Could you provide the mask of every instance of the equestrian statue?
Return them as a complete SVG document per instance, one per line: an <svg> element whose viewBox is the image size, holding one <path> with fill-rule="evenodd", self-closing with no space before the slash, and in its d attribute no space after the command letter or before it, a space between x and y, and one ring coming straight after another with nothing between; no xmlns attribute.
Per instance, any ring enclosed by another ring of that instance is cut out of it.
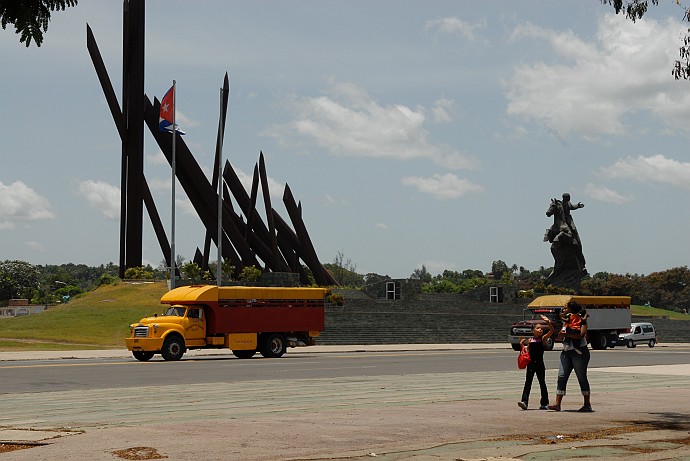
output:
<svg viewBox="0 0 690 461"><path fill-rule="evenodd" d="M567 288L579 291L581 280L587 274L580 237L571 215L571 211L584 207L583 203L572 204L570 200L570 194L564 193L561 200L553 198L549 207L546 212L547 217L553 216L554 221L552 226L546 230L543 241L551 243L551 252L554 258L554 267L546 282L551 285Z"/></svg>

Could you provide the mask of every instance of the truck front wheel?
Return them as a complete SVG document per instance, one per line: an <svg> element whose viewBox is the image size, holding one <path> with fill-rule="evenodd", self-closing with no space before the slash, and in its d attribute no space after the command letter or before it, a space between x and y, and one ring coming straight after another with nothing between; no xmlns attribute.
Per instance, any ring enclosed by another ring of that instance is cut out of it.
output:
<svg viewBox="0 0 690 461"><path fill-rule="evenodd" d="M154 355L154 353L149 351L133 351L132 353L134 357L135 358L140 361L145 362L150 360Z"/></svg>
<svg viewBox="0 0 690 461"><path fill-rule="evenodd" d="M253 357L256 351L254 350L232 350L233 355L240 359L248 359Z"/></svg>
<svg viewBox="0 0 690 461"><path fill-rule="evenodd" d="M273 333L265 336L263 343L261 347L260 352L263 357L270 358L278 358L282 356L286 351L287 346L285 337L281 334L277 333Z"/></svg>
<svg viewBox="0 0 690 461"><path fill-rule="evenodd" d="M167 361L179 361L185 352L184 341L180 337L175 335L176 336L170 336L165 339L161 352L162 357Z"/></svg>

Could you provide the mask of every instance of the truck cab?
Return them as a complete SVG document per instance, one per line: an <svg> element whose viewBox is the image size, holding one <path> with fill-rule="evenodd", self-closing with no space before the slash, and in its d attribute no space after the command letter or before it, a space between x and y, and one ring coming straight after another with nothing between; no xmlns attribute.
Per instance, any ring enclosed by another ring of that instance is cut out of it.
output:
<svg viewBox="0 0 690 461"><path fill-rule="evenodd" d="M133 352L133 356L141 361L149 361L158 351L165 360L179 360L186 351L187 347L202 346L207 346L206 335L206 317L203 306L191 305L187 306L179 305L172 305L160 316L156 314L150 317L143 318L137 323L130 326L131 334L126 340L127 348Z"/></svg>
<svg viewBox="0 0 690 461"><path fill-rule="evenodd" d="M532 336L532 329L533 325L538 324L542 325L544 331L548 331L547 323L540 317L543 315L550 319L554 324L555 333L561 328L562 323L559 316L560 308L550 308L528 309L523 310L523 320L515 323L511 327L509 338L513 350L518 351L521 349L520 344L520 338L528 338ZM549 351L554 348L556 333L545 341L544 348Z"/></svg>

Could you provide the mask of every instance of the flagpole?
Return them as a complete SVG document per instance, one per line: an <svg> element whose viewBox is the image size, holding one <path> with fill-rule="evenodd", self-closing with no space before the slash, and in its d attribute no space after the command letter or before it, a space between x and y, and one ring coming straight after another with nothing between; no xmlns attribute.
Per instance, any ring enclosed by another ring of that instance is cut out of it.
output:
<svg viewBox="0 0 690 461"><path fill-rule="evenodd" d="M218 162L218 226L217 249L218 250L217 259L218 259L216 273L217 285L218 287L222 286L222 197L223 193L222 160L222 153L223 141L222 137L223 111L223 90L221 87L220 92L220 116L218 130L219 147Z"/></svg>
<svg viewBox="0 0 690 461"><path fill-rule="evenodd" d="M175 97L176 89L176 81L173 79L172 90L172 141L172 167L171 208L171 258L170 289L175 289L175 268L176 264L175 251L175 198L176 176L176 151L175 147L176 129L175 119L176 105Z"/></svg>

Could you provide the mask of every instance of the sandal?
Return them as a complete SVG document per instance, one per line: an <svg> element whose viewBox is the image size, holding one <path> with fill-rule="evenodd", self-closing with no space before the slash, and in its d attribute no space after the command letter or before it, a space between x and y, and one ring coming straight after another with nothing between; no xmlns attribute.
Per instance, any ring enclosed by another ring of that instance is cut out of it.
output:
<svg viewBox="0 0 690 461"><path fill-rule="evenodd" d="M548 410L557 411L561 411L560 405L548 405Z"/></svg>
<svg viewBox="0 0 690 461"><path fill-rule="evenodd" d="M577 411L580 412L593 412L593 410L591 406L589 405L584 405Z"/></svg>

